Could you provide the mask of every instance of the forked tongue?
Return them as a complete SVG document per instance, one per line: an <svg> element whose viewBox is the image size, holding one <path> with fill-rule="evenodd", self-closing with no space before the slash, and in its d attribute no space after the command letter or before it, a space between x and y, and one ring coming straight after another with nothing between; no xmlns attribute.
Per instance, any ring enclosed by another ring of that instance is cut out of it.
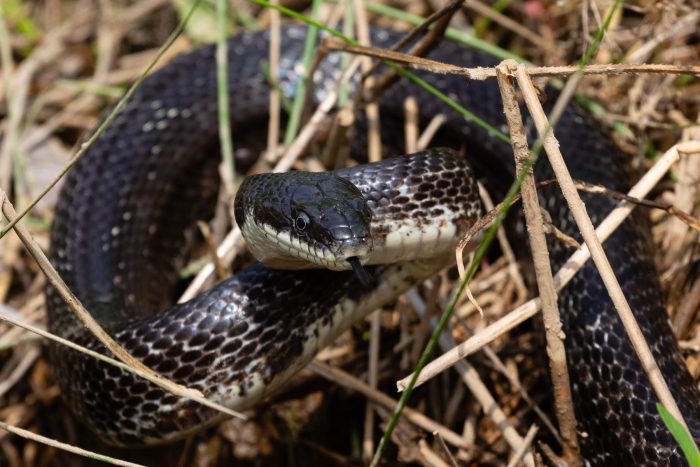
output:
<svg viewBox="0 0 700 467"><path fill-rule="evenodd" d="M361 284L365 287L369 287L374 284L375 279L370 275L362 265L358 257L349 257L347 260L350 264L357 277Z"/></svg>

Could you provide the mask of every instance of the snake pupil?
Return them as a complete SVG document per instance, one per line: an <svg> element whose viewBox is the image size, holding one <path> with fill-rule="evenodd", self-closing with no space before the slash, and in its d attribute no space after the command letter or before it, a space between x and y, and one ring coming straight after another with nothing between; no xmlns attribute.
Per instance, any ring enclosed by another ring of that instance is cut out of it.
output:
<svg viewBox="0 0 700 467"><path fill-rule="evenodd" d="M296 218L295 222L295 226L298 230L302 231L305 230L309 222L308 216L304 213L302 213Z"/></svg>

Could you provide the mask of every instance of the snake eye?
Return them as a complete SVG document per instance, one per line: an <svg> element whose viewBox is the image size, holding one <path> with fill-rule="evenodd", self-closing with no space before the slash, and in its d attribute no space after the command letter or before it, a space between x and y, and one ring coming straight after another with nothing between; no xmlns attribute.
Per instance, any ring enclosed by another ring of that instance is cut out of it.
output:
<svg viewBox="0 0 700 467"><path fill-rule="evenodd" d="M305 230L309 223L309 219L307 215L308 214L301 212L297 217L295 221L295 226L297 230L301 231Z"/></svg>

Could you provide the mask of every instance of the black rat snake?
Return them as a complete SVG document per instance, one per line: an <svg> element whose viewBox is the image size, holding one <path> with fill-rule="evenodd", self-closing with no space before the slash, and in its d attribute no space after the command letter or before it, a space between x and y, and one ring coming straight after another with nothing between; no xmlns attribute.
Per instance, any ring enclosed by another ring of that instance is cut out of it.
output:
<svg viewBox="0 0 700 467"><path fill-rule="evenodd" d="M52 235L51 260L67 283L90 311L131 354L162 374L236 409L246 408L272 393L339 332L382 303L378 292L388 288L397 294L425 276L425 270L404 265L369 268L375 280L368 288L360 285L352 272L302 271L271 271L257 264L187 303L172 307L172 291L194 221L209 217L216 194L218 150L214 48L209 45L182 56L149 77L105 133L67 177L56 212ZM594 267L588 264L559 297L566 336L566 345L584 454L591 463L683 464L680 452L656 412L655 397ZM127 373L67 349L54 347L51 354L64 395L75 412L104 438L125 446L173 439L219 419L213 411L170 394ZM699 398L666 319L663 296L651 253L645 216L635 213L606 243L606 249L631 306L693 434L700 435ZM416 95L422 123L442 112L448 117L434 143L463 150L490 190L501 194L512 178L511 148L405 80L392 87L381 99L383 134L388 146L399 147L403 98ZM232 129L239 167L246 171L261 148L267 117L269 84L260 65L267 55L267 34L247 33L230 40L229 70ZM571 105L555 129L573 177L626 192L631 180L628 157L617 150L591 118ZM496 81L470 82L451 76L426 75L422 77L497 128L506 129ZM52 331L94 348L103 349L76 321L56 293L48 289L49 326ZM294 67L301 53L305 27L284 27L280 89L292 94L298 77ZM495 61L454 43L444 42L429 57L462 66L492 66ZM560 196L550 189L542 202L560 228L576 236L575 227ZM584 196L593 223L598 223L615 203L605 198ZM314 80L320 96L330 84L338 54L328 57ZM384 47L398 38L396 33L375 29L372 43ZM560 265L567 251L552 241L552 262ZM547 168L540 164L538 175L547 176Z"/></svg>

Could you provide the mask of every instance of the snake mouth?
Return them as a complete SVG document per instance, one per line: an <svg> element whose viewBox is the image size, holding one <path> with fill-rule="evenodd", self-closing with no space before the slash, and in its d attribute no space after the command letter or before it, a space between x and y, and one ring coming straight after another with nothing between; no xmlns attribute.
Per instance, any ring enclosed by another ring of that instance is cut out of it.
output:
<svg viewBox="0 0 700 467"><path fill-rule="evenodd" d="M356 265L360 267L368 262L372 256L373 250L373 242L371 236L357 236L350 239L342 240L334 240L330 242L318 243L316 245L321 252L316 253L320 257L327 255L328 262L334 264L328 267L329 269L338 270L356 269Z"/></svg>

